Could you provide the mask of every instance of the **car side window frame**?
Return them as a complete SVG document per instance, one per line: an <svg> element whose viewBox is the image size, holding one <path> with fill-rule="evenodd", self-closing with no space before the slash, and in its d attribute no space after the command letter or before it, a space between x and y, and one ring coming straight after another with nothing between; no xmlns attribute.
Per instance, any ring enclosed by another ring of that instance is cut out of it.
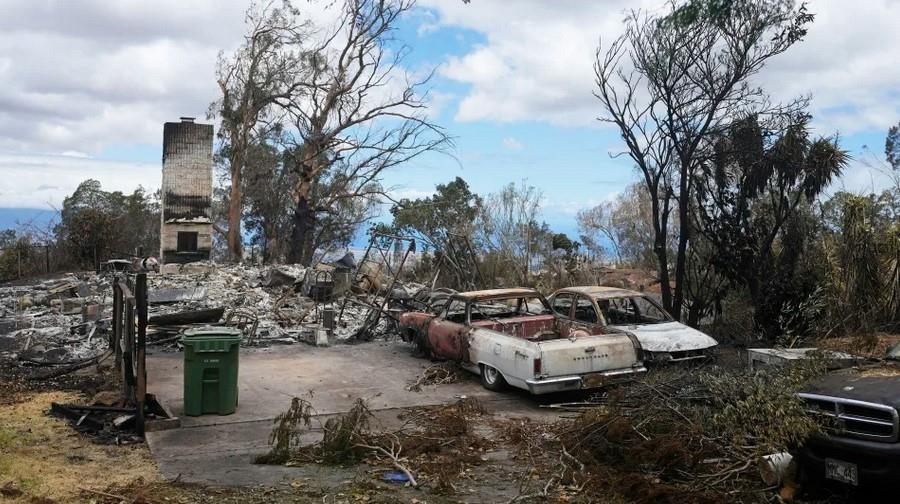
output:
<svg viewBox="0 0 900 504"><path fill-rule="evenodd" d="M651 305L662 314L664 318L660 322L670 322L675 320L654 298L646 295L641 295L640 298L643 301ZM635 302L636 307L639 309L641 308ZM640 314L643 315L643 313Z"/></svg>
<svg viewBox="0 0 900 504"><path fill-rule="evenodd" d="M451 298L448 297L431 306L438 308L433 312L440 317L445 318L447 314L447 310L451 302Z"/></svg>
<svg viewBox="0 0 900 504"><path fill-rule="evenodd" d="M553 297L550 303L551 307L551 311L555 314L568 320L573 320L573 313L575 302L575 295L571 293L563 292ZM564 296L570 298L569 310L569 314L563 314L557 311L555 304L556 300Z"/></svg>
<svg viewBox="0 0 900 504"><path fill-rule="evenodd" d="M597 314L598 321L597 324L606 327L610 325L605 316L599 305L599 301L595 296L590 296L591 301L596 314Z"/></svg>
<svg viewBox="0 0 900 504"><path fill-rule="evenodd" d="M573 309L573 321L593 325L601 324L603 320L602 316L596 306L594 300L590 296L580 295L573 300L572 311ZM594 312L595 321L591 322L579 319L576 315L578 311L577 308L577 304L579 300L588 302L587 303Z"/></svg>

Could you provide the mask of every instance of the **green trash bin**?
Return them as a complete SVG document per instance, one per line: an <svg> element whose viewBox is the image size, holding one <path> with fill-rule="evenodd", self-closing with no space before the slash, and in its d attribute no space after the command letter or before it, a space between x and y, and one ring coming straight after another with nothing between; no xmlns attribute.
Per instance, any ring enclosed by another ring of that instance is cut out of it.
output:
<svg viewBox="0 0 900 504"><path fill-rule="evenodd" d="M238 399L238 369L239 349L242 333L237 328L215 326L187 329L181 340L184 347L184 415L197 416L205 414L213 414L226 415L234 413Z"/></svg>

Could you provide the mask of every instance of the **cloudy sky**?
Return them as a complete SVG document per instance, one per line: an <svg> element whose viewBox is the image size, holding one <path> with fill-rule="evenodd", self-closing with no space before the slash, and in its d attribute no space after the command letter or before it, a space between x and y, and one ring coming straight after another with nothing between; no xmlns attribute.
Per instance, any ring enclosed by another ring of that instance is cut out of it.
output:
<svg viewBox="0 0 900 504"><path fill-rule="evenodd" d="M234 48L240 40L247 0L71 0L6 0L0 26L0 228L38 216L44 219L83 178L97 178L105 188L130 191L139 185L152 190L160 185L162 123L185 115L203 117L215 95L214 68L217 52ZM661 12L663 0L552 1L541 0L421 0L416 10L404 19L398 35L413 50L407 63L411 70L439 69L433 83L434 117L457 138L454 157L432 156L393 171L385 179L399 197L425 195L437 184L461 175L479 192L492 192L506 183L526 179L545 193L545 219L561 231L574 231L574 212L613 196L636 178L628 164L608 156L621 145L614 131L597 123L598 104L591 94L593 53L599 39L611 39L620 32L625 9L638 7ZM835 187L864 191L883 187L885 177L865 166L865 145L880 155L887 127L900 121L900 0L810 0L807 5L817 17L806 40L771 63L758 79L779 100L810 93L817 134L838 135L857 160ZM319 3L299 0L294 3L315 18L321 18Z"/></svg>

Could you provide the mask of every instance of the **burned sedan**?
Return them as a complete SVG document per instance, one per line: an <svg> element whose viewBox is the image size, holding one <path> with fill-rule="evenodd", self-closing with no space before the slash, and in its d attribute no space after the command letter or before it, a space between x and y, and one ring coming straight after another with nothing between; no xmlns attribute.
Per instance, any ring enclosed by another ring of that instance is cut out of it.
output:
<svg viewBox="0 0 900 504"><path fill-rule="evenodd" d="M410 312L400 315L400 326L405 340L414 342L433 357L456 361L464 368L480 375L483 386L490 390L501 390L507 385L529 391L534 394L597 387L619 378L646 371L642 363L640 345L632 335L625 333L607 334L598 327L594 331L577 329L555 316L546 299L534 289L514 288L454 293L433 305L432 313Z"/></svg>
<svg viewBox="0 0 900 504"><path fill-rule="evenodd" d="M649 362L687 361L707 358L717 344L716 340L702 332L676 321L652 298L642 293L614 287L594 286L561 288L551 295L550 303L561 324L593 333L622 331L635 335L643 350L643 358Z"/></svg>

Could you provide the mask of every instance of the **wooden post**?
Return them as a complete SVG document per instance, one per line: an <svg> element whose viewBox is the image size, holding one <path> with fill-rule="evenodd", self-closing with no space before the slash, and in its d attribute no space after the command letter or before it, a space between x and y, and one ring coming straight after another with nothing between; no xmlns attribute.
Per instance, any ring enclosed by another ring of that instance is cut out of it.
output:
<svg viewBox="0 0 900 504"><path fill-rule="evenodd" d="M121 348L123 305L123 297L120 285L120 278L116 276L113 281L113 322L112 341L110 342L111 348L114 352L115 356L115 370L117 374L121 373L121 364L122 352Z"/></svg>
<svg viewBox="0 0 900 504"><path fill-rule="evenodd" d="M148 301L146 273L139 273L136 278L135 295L137 314L136 364L135 368L136 376L136 408L137 412L136 423L138 432L143 436L145 424L146 380L146 330L148 315Z"/></svg>

